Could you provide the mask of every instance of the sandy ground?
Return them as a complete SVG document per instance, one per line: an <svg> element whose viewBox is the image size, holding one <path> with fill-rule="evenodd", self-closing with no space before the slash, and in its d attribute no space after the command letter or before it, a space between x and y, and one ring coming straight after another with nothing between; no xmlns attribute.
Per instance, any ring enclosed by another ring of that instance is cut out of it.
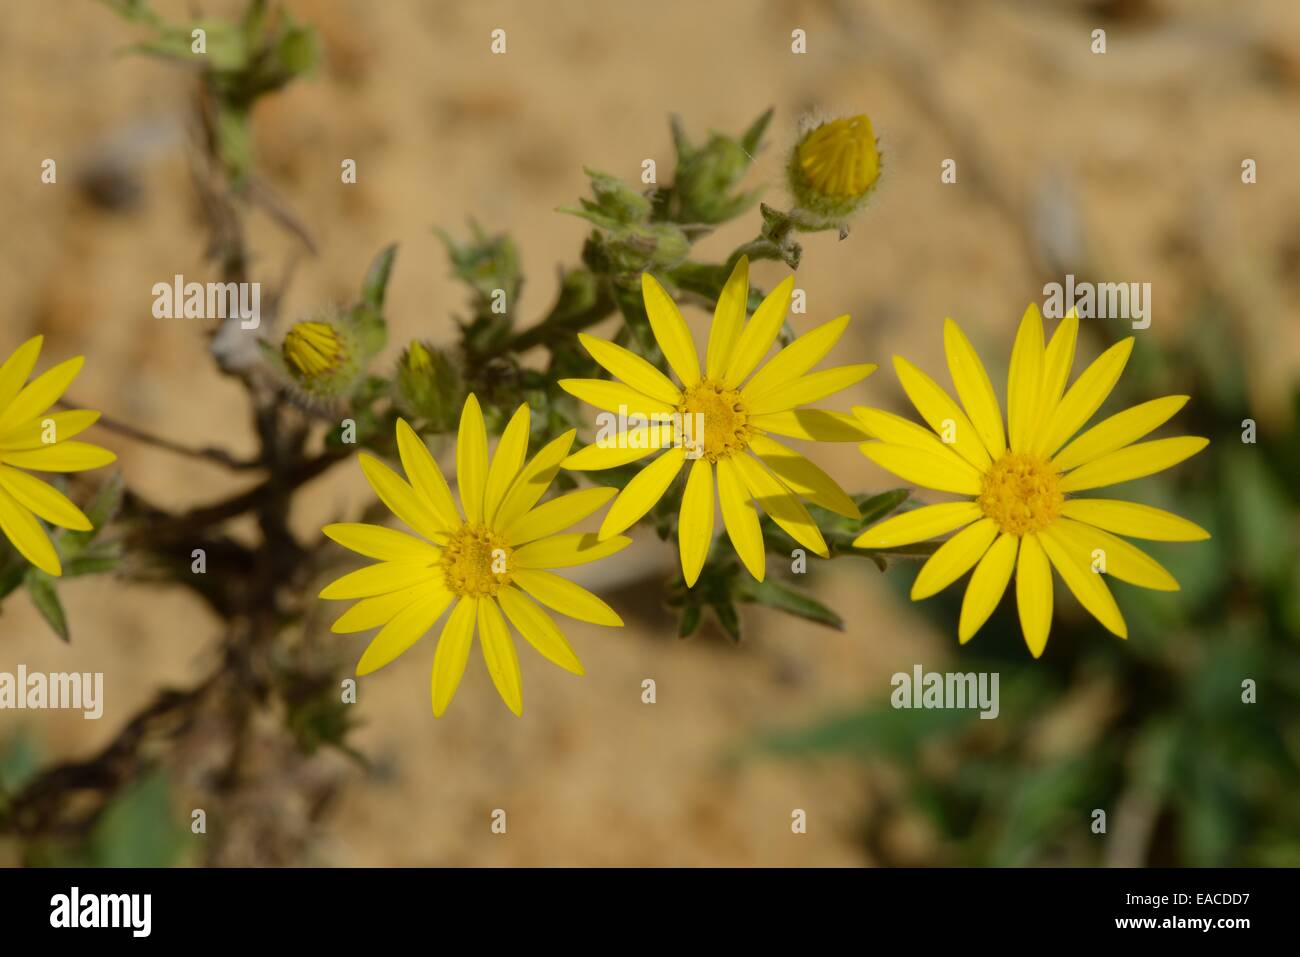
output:
<svg viewBox="0 0 1300 957"><path fill-rule="evenodd" d="M1274 298L1256 328L1241 330L1266 398L1296 374L1300 182L1288 173L1297 154L1300 8L1277 2L1122 4L1155 12L1117 19L1087 15L1085 3L563 3L299 1L290 6L322 31L328 60L315 78L269 100L255 118L264 171L318 239L320 256L300 263L288 305L292 316L352 296L368 259L386 242L401 244L389 299L392 340L385 362L413 335L447 342L466 296L452 281L432 225L459 230L469 217L516 236L527 272L523 314L540 315L552 298L557 264L574 261L587 227L553 210L586 192L584 164L633 179L645 157L671 168L667 114L682 113L690 132L739 131L767 106L777 107L770 143L750 177L781 204L781 167L801 115L868 111L880 132L887 170L878 197L847 240L808 236L799 281L809 301L800 329L848 311L855 317L841 361L879 361L883 369L848 398L900 407L888 356L898 351L940 375L942 317L959 317L996 371L1004 368L1015 320L1042 288L1018 225L1045 209L1067 249L1076 231L1114 280L1153 282L1155 315L1149 347L1178 334L1188 299L1176 239L1194 233L1224 248L1222 269L1248 283L1263 276ZM371 777L340 763L347 785L305 862L337 864L867 864L858 835L868 808L860 771L847 765L724 761L759 730L800 723L887 692L889 675L918 661L935 668L956 646L951 636L930 632L891 596L870 564L843 561L819 579L820 593L854 625L844 634L746 610L747 642L735 648L711 632L681 643L665 613L636 614L621 633L575 625L569 633L589 672L576 680L523 651L526 719L516 721L499 702L476 655L450 714L435 723L427 708L430 641L360 687L358 744L382 769ZM203 236L185 162L188 83L166 64L113 52L139 36L95 4L13 4L0 40L0 163L7 228L0 232L1 352L42 331L50 359L84 352L90 359L72 397L156 433L247 454L254 448L242 394L207 361L199 323L150 317L153 283L205 274ZM210 657L219 625L187 594L94 578L64 587L75 641L60 646L18 595L0 618L0 668L106 671L108 711L99 724L50 713L33 723L51 757L91 754L158 687L197 679ZM115 438L128 482L161 505L176 507L227 496L238 488L223 470ZM125 214L93 210L78 193L76 174L104 152L128 155L141 171L141 201ZM356 513L368 496L357 469L344 467L312 485L292 519L305 537L331 516ZM819 462L852 489L891 487L851 446L819 452ZM263 218L252 221L256 268L277 277L292 244ZM758 228L756 212L705 240L701 252L719 257ZM979 164L1015 208L1011 216L976 185ZM647 541L630 560L668 564L673 556ZM1261 184L1246 188L1237 178L1243 157L1257 160ZM1090 54L1088 34L1096 25L1108 28L1108 54ZM490 55L489 31L507 30L508 54ZM58 184L38 182L43 158L58 159ZM339 184L341 159L357 160L358 184ZM958 184L938 182L943 159L957 159ZM793 28L808 31L808 54L790 54ZM793 808L809 812L808 834L791 835ZM508 811L508 834L490 833L492 809ZM641 704L643 679L657 681L658 703ZM768 262L754 270L769 285L781 270ZM1261 43L1276 74L1258 76Z"/></svg>

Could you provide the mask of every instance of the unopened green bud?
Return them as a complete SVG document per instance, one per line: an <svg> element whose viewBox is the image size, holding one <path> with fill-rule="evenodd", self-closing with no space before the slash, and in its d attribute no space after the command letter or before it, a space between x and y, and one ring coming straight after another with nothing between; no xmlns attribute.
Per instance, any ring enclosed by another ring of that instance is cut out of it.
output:
<svg viewBox="0 0 1300 957"><path fill-rule="evenodd" d="M688 151L679 161L676 184L683 220L694 223L717 224L733 218L752 205L757 196L756 190L732 195L732 190L743 177L753 160L740 143L726 136L713 134L703 148Z"/></svg>
<svg viewBox="0 0 1300 957"><path fill-rule="evenodd" d="M596 198L595 206L603 213L621 223L635 223L644 222L649 216L651 209L650 200L621 180L611 175L588 169L586 171L591 180L592 190Z"/></svg>
<svg viewBox="0 0 1300 957"><path fill-rule="evenodd" d="M437 430L451 428L459 411L462 385L460 375L455 365L445 353L426 343L414 339L401 354L395 379L397 405L406 413L424 420Z"/></svg>
<svg viewBox="0 0 1300 957"><path fill-rule="evenodd" d="M690 251L690 241L680 228L670 223L657 223L644 225L624 227L611 231L606 238L603 247L612 273L636 273L674 267L686 259Z"/></svg>

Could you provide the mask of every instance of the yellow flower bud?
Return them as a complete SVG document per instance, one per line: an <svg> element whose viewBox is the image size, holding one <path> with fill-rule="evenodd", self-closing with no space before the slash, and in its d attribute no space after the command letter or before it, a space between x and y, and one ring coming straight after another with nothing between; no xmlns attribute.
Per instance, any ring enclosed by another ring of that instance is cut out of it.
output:
<svg viewBox="0 0 1300 957"><path fill-rule="evenodd" d="M306 379L316 379L327 376L336 371L347 361L347 350L342 336L338 330L328 323L317 321L301 321L291 327L283 343L282 352L284 360L299 377Z"/></svg>
<svg viewBox="0 0 1300 957"><path fill-rule="evenodd" d="M327 314L310 320L299 321L290 327L280 348L279 364L294 386L293 394L307 407L324 407L349 395L358 381L364 366L365 354L360 345L354 326L344 318Z"/></svg>
<svg viewBox="0 0 1300 957"><path fill-rule="evenodd" d="M790 186L800 206L804 225L813 228L835 228L843 225L843 220L860 208L874 188L880 176L881 158L870 118L864 114L823 123L806 133L793 151L789 167Z"/></svg>

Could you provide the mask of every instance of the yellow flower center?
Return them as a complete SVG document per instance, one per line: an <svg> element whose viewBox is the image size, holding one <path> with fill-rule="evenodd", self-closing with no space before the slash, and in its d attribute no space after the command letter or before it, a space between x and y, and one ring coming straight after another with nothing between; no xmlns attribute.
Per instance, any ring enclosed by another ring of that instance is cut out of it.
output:
<svg viewBox="0 0 1300 957"><path fill-rule="evenodd" d="M440 562L447 588L455 594L464 597L488 597L496 595L500 587L509 584L513 552L504 539L483 525L466 523L454 533L443 549Z"/></svg>
<svg viewBox="0 0 1300 957"><path fill-rule="evenodd" d="M880 171L880 158L873 129L869 118L865 114L826 123L807 134L797 148L797 159L802 173L817 192L828 197L861 197L875 183Z"/></svg>
<svg viewBox="0 0 1300 957"><path fill-rule="evenodd" d="M1060 474L1047 459L1020 452L1007 451L985 474L982 481L982 491L977 501L984 514L995 522L1004 533L1020 536L1041 531L1058 517L1065 498L1060 486Z"/></svg>
<svg viewBox="0 0 1300 957"><path fill-rule="evenodd" d="M286 336L282 350L283 358L296 372L305 377L318 377L336 370L345 359L345 345L337 330L328 323L316 321L303 321L292 326Z"/></svg>
<svg viewBox="0 0 1300 957"><path fill-rule="evenodd" d="M685 440L693 447L702 446L704 456L710 463L744 450L748 445L750 434L747 412L739 391L703 377L697 384L686 390L678 410L683 416L682 428Z"/></svg>

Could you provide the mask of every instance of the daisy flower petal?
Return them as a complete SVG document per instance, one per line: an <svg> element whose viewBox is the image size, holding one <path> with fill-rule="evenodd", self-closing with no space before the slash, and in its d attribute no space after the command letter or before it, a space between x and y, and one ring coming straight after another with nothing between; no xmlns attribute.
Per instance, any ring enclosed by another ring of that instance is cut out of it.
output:
<svg viewBox="0 0 1300 957"><path fill-rule="evenodd" d="M674 405L651 397L621 382L603 379L560 379L557 384L568 393L594 407L611 413L670 414L674 411Z"/></svg>
<svg viewBox="0 0 1300 957"><path fill-rule="evenodd" d="M925 506L888 518L861 533L853 544L860 548L890 548L928 540L966 526L980 519L983 514L976 502L953 502Z"/></svg>
<svg viewBox="0 0 1300 957"><path fill-rule="evenodd" d="M440 553L437 548L425 541L397 530L365 523L336 523L323 527L322 533L344 547L359 554L384 561L426 562L431 563L437 560Z"/></svg>
<svg viewBox="0 0 1300 957"><path fill-rule="evenodd" d="M358 569L339 578L323 588L318 597L331 600L343 600L383 595L419 584L434 583L437 578L436 569L424 562L386 561Z"/></svg>
<svg viewBox="0 0 1300 957"><path fill-rule="evenodd" d="M1030 653L1036 658L1040 657L1047 643L1053 611L1053 585L1049 562L1037 535L1031 533L1021 540L1016 570L1016 585L1017 603L1023 636Z"/></svg>
<svg viewBox="0 0 1300 957"><path fill-rule="evenodd" d="M6 489L0 486L0 529L22 556L38 568L53 576L61 576L61 564L57 553L48 535L32 513L18 502Z"/></svg>
<svg viewBox="0 0 1300 957"><path fill-rule="evenodd" d="M1205 448L1209 440L1203 437L1182 436L1133 444L1089 462L1066 474L1060 483L1064 492L1072 492L1116 484L1160 472L1181 462Z"/></svg>
<svg viewBox="0 0 1300 957"><path fill-rule="evenodd" d="M483 520L484 493L488 469L488 455L486 430L480 406L475 396L470 394L463 408L458 432L457 449L457 479L462 507L468 522L475 523Z"/></svg>
<svg viewBox="0 0 1300 957"><path fill-rule="evenodd" d="M1003 532L985 553L978 563L966 589L960 613L959 630L959 641L964 644L974 636L999 604L1009 582L1016 563L1019 541L1016 536Z"/></svg>
<svg viewBox="0 0 1300 957"><path fill-rule="evenodd" d="M1046 427L1039 432L1034 450L1039 454L1051 456L1089 420L1110 394L1123 370L1134 346L1134 337L1128 337L1110 347L1085 370L1065 394L1047 422Z"/></svg>
<svg viewBox="0 0 1300 957"><path fill-rule="evenodd" d="M1079 555L1096 562L1099 555L1104 562L1103 572L1111 577L1145 588L1162 591L1178 591L1180 585L1166 569L1139 548L1112 534L1095 527L1062 518L1054 525Z"/></svg>
<svg viewBox="0 0 1300 957"><path fill-rule="evenodd" d="M634 476L619 494L606 514L599 531L600 537L605 538L624 531L646 514L659 500L670 484L680 471L685 461L685 449L673 448L664 453Z"/></svg>
<svg viewBox="0 0 1300 957"><path fill-rule="evenodd" d="M721 379L746 321L748 298L748 258L742 254L719 295L709 336L706 357L706 375L712 379Z"/></svg>
<svg viewBox="0 0 1300 957"><path fill-rule="evenodd" d="M956 402L932 379L901 356L894 356L894 364L896 373L906 393L922 417L936 434L943 437L942 441L975 468L982 471L991 465L990 455L969 419Z"/></svg>
<svg viewBox="0 0 1300 957"><path fill-rule="evenodd" d="M641 395L672 407L680 400L681 390L665 375L644 359L619 345L584 333L578 333L580 342L593 359L614 376Z"/></svg>
<svg viewBox="0 0 1300 957"><path fill-rule="evenodd" d="M437 537L445 528L435 515L431 507L423 497L417 495L411 486L385 464L367 453L362 452L357 455L363 472L372 489L388 509L398 518L409 527L430 539Z"/></svg>
<svg viewBox="0 0 1300 957"><path fill-rule="evenodd" d="M502 434L488 470L484 496L484 518L489 521L494 518L504 496L518 474L525 461L529 435L530 412L528 404L522 404L516 411Z"/></svg>
<svg viewBox="0 0 1300 957"><path fill-rule="evenodd" d="M572 492L555 498L536 507L507 527L501 529L512 547L554 534L577 523L601 508L617 495L617 489L605 487L592 487Z"/></svg>
<svg viewBox="0 0 1300 957"><path fill-rule="evenodd" d="M1025 450L1029 432L1036 419L1037 401L1043 366L1044 338L1041 316L1037 306L1031 303L1023 316L1014 344L1008 374L1008 416L1010 448L1017 451Z"/></svg>
<svg viewBox="0 0 1300 957"><path fill-rule="evenodd" d="M680 546L680 555L684 579L688 587L694 585L706 560L712 540L714 517L714 493L713 466L705 458L699 458L692 464L687 480L681 503L678 531Z"/></svg>
<svg viewBox="0 0 1300 957"><path fill-rule="evenodd" d="M1007 450L1001 410L989 376L982 362L962 330L952 319L946 318L944 325L944 342L949 371L958 395L970 420L989 454L994 457L999 457Z"/></svg>
<svg viewBox="0 0 1300 957"><path fill-rule="evenodd" d="M461 681L467 662L476 620L478 599L461 598L446 621L435 651L431 680L432 709L435 717L440 717L450 703Z"/></svg>
<svg viewBox="0 0 1300 957"><path fill-rule="evenodd" d="M657 279L648 273L642 273L643 300L652 331L663 352L665 358L684 387L691 387L700 380L699 359L689 329L676 304Z"/></svg>
<svg viewBox="0 0 1300 957"><path fill-rule="evenodd" d="M1165 423L1185 405L1189 397L1178 395L1151 400L1113 415L1094 426L1073 440L1053 458L1053 463L1060 471L1067 471L1131 444Z"/></svg>
<svg viewBox="0 0 1300 957"><path fill-rule="evenodd" d="M8 406L19 393L34 368L39 356L44 338L38 335L24 342L0 367L0 411Z"/></svg>
<svg viewBox="0 0 1300 957"><path fill-rule="evenodd" d="M102 467L116 461L117 457L113 452L92 444L78 441L66 441L36 449L8 452L3 453L4 462L15 467L40 471L64 473L82 471Z"/></svg>
<svg viewBox="0 0 1300 957"><path fill-rule="evenodd" d="M51 524L76 531L89 531L94 527L85 514L61 492L50 485L26 473L0 464L0 487L4 487L20 505Z"/></svg>
<svg viewBox="0 0 1300 957"><path fill-rule="evenodd" d="M785 411L794 407L817 401L851 386L872 374L878 366L869 363L825 369L783 383L779 389L771 391L749 404L750 411L756 416Z"/></svg>
<svg viewBox="0 0 1300 957"><path fill-rule="evenodd" d="M723 380L729 387L735 388L749 375L765 356L775 341L785 321L794 286L794 276L790 275L765 297L742 332L728 364Z"/></svg>
<svg viewBox="0 0 1300 957"><path fill-rule="evenodd" d="M745 486L752 497L752 501L771 517L773 521L800 544L822 557L827 557L829 553L820 530L796 495L752 455L742 454L733 458Z"/></svg>
<svg viewBox="0 0 1300 957"><path fill-rule="evenodd" d="M508 708L517 716L522 716L522 691L520 670L516 651L500 609L495 601L480 599L478 603L478 630L484 662L495 687Z"/></svg>
<svg viewBox="0 0 1300 957"><path fill-rule="evenodd" d="M400 460L414 490L422 496L442 528L450 528L460 523L460 514L445 478L434 457L423 440L405 420L399 418L397 425L397 438Z"/></svg>
<svg viewBox="0 0 1300 957"><path fill-rule="evenodd" d="M717 462L717 483L719 500L726 530L737 554L755 579L762 582L765 577L765 549L758 515L735 462L729 458Z"/></svg>
<svg viewBox="0 0 1300 957"><path fill-rule="evenodd" d="M882 442L868 442L861 446L862 453L882 468L901 478L929 488L958 494L977 495L981 492L980 473L960 459L910 446L890 444Z"/></svg>
<svg viewBox="0 0 1300 957"><path fill-rule="evenodd" d="M914 582L911 594L912 600L921 600L937 593L962 576L980 560L998 535L997 525L990 519L984 518L965 528L949 539L930 556L922 567Z"/></svg>
<svg viewBox="0 0 1300 957"><path fill-rule="evenodd" d="M829 475L804 456L766 436L756 436L750 440L750 448L786 485L809 501L847 518L857 519L860 515L857 505Z"/></svg>
<svg viewBox="0 0 1300 957"><path fill-rule="evenodd" d="M1088 612L1094 616L1103 626L1121 638L1127 638L1127 627L1111 593L1100 575L1092 570L1091 564L1086 555L1071 551L1069 539L1061 534L1056 527L1050 526L1039 535L1039 539L1051 563L1071 591Z"/></svg>
<svg viewBox="0 0 1300 957"><path fill-rule="evenodd" d="M597 471L632 463L646 457L654 452L671 447L675 441L674 426L670 423L656 423L647 426L627 429L602 442L598 441L574 453L564 460L563 467L572 471Z"/></svg>
<svg viewBox="0 0 1300 957"><path fill-rule="evenodd" d="M562 533L535 540L515 550L514 560L519 568L555 568L581 565L615 554L631 543L631 539L624 536L614 536L601 540L596 533Z"/></svg>
<svg viewBox="0 0 1300 957"><path fill-rule="evenodd" d="M345 634L369 630L383 626L395 617L399 612L428 591L428 587L422 583L401 590L358 600L331 625L331 632Z"/></svg>
<svg viewBox="0 0 1300 957"><path fill-rule="evenodd" d="M570 430L545 445L522 469L507 493L493 522L499 528L509 528L532 509L553 481L562 461L567 457L575 435L575 430Z"/></svg>
<svg viewBox="0 0 1300 957"><path fill-rule="evenodd" d="M366 649L356 668L357 676L364 676L385 667L416 643L434 625L454 599L454 594L444 589L435 587L425 590L424 594L408 604L384 624L382 628Z"/></svg>
<svg viewBox="0 0 1300 957"><path fill-rule="evenodd" d="M584 588L555 574L542 570L529 569L518 571L513 577L521 589L539 602L569 617L595 624L622 626L623 621L606 603Z"/></svg>
<svg viewBox="0 0 1300 957"><path fill-rule="evenodd" d="M765 397L770 392L781 389L785 384L800 377L824 358L839 340L847 328L850 319L849 315L843 315L811 330L798 337L758 370L741 391L747 400L755 401Z"/></svg>
<svg viewBox="0 0 1300 957"><path fill-rule="evenodd" d="M1138 538L1162 541L1197 541L1209 539L1210 534L1198 525L1170 512L1142 504L1118 500L1100 499L1069 499L1062 505L1061 514L1081 522L1110 531Z"/></svg>
<svg viewBox="0 0 1300 957"><path fill-rule="evenodd" d="M0 414L0 434L42 414L59 399L84 366L84 357L78 356L54 366L24 386Z"/></svg>
<svg viewBox="0 0 1300 957"><path fill-rule="evenodd" d="M753 416L749 423L761 432L778 434L786 437L819 442L860 442L871 437L849 414L819 409L798 409L770 414Z"/></svg>
<svg viewBox="0 0 1300 957"><path fill-rule="evenodd" d="M1075 310L1071 309L1068 315L1062 319L1044 352L1043 376L1038 399L1039 413L1035 426L1040 426L1049 419L1059 403L1072 366L1077 342L1078 320Z"/></svg>
<svg viewBox="0 0 1300 957"><path fill-rule="evenodd" d="M66 410L39 417L13 427L0 436L0 452L9 451L38 449L50 445L50 435L56 441L61 442L83 432L97 421L101 414L92 410Z"/></svg>
<svg viewBox="0 0 1300 957"><path fill-rule="evenodd" d="M585 673L581 662L551 617L538 605L513 586L507 586L498 593L498 600L509 621L532 646L546 659L572 673L581 675Z"/></svg>

